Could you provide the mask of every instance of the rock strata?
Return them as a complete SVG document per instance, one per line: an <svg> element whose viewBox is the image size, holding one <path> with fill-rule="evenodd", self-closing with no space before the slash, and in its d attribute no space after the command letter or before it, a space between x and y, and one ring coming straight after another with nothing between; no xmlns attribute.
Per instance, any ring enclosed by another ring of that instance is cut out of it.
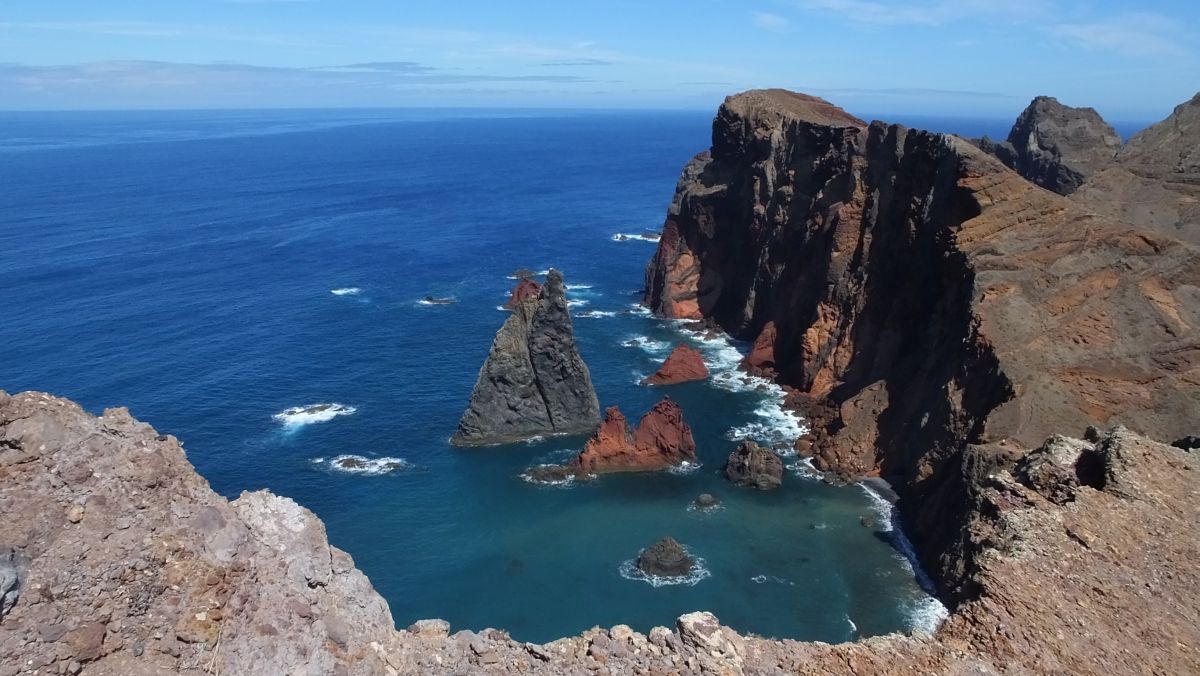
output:
<svg viewBox="0 0 1200 676"><path fill-rule="evenodd" d="M695 565L694 561L677 541L670 537L664 537L653 545L647 548L640 553L636 561L637 568L647 575L659 577L683 577L691 573Z"/></svg>
<svg viewBox="0 0 1200 676"><path fill-rule="evenodd" d="M660 316L712 321L738 339L768 342L776 381L796 392L788 398L810 418L814 466L850 478L877 473L889 479L901 496L901 513L922 562L951 601L971 596L962 574L977 565L962 516L970 512L987 477L1057 432L1120 422L1164 440L1195 432L1195 411L1200 410L1200 256L1195 246L1100 216L1036 186L962 139L876 122L868 125L822 101L770 91L727 98L714 122L712 147L684 167L655 256L647 269L645 303Z"/></svg>
<svg viewBox="0 0 1200 676"><path fill-rule="evenodd" d="M576 471L583 474L660 470L696 461L696 447L690 427L684 420L681 408L670 397L666 397L644 415L635 429L629 427L624 416L617 407L608 407L604 422L570 466Z"/></svg>
<svg viewBox="0 0 1200 676"><path fill-rule="evenodd" d="M723 469L724 476L735 485L755 488L761 490L769 490L781 487L784 466L781 458L771 450L763 448L753 441L746 440L740 443L737 449L731 453Z"/></svg>
<svg viewBox="0 0 1200 676"><path fill-rule="evenodd" d="M667 385L693 381L701 381L707 379L709 374L701 353L697 350L682 344L675 347L659 369L652 375L642 380L642 384L653 385Z"/></svg>
<svg viewBox="0 0 1200 676"><path fill-rule="evenodd" d="M457 446L475 446L508 443L545 434L583 434L592 432L599 421L599 407L588 369L577 351L561 273L551 269L536 299L519 303L498 332L472 392L469 403L451 440Z"/></svg>

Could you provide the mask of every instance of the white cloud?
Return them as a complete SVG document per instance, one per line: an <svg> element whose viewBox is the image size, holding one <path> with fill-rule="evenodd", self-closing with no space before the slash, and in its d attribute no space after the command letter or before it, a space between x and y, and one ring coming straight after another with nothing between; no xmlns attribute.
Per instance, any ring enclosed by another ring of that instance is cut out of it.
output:
<svg viewBox="0 0 1200 676"><path fill-rule="evenodd" d="M1181 31L1177 23L1159 15L1147 13L1121 15L1098 21L1059 24L1048 27L1050 34L1068 43L1090 49L1115 51L1132 56L1181 56L1188 52L1183 46Z"/></svg>
<svg viewBox="0 0 1200 676"><path fill-rule="evenodd" d="M753 21L758 27L775 32L786 32L790 30L792 26L789 20L776 14L758 11L753 13Z"/></svg>
<svg viewBox="0 0 1200 676"><path fill-rule="evenodd" d="M916 0L905 2L884 2L872 0L791 0L793 5L803 10L818 11L836 14L849 21L867 24L894 25L926 25L935 26L962 20L1027 19L1050 13L1054 10L1053 3L1034 0Z"/></svg>

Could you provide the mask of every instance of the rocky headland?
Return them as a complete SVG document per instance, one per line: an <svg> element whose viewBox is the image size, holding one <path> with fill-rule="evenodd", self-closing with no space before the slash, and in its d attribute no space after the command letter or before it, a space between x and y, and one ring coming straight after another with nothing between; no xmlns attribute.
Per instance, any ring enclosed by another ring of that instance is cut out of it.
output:
<svg viewBox="0 0 1200 676"><path fill-rule="evenodd" d="M599 405L588 369L577 351L562 273L550 269L544 284L533 293L536 283L522 278L513 293L513 313L505 322L497 334L471 394L469 403L451 440L457 446L478 446L508 443L541 435L591 433L599 423Z"/></svg>
<svg viewBox="0 0 1200 676"><path fill-rule="evenodd" d="M702 354L698 350L682 344L675 347L657 371L653 374L642 380L642 384L653 385L668 385L694 381L702 381L708 378L709 373Z"/></svg>
<svg viewBox="0 0 1200 676"><path fill-rule="evenodd" d="M977 593L968 573L980 565L971 534L983 483L1053 434L1121 423L1159 440L1174 440L1195 427L1200 398L1200 257L1195 247L1147 228L1133 227L1079 208L1073 201L1039 188L963 139L876 122L868 124L819 99L771 89L728 98L714 122L712 149L694 158L683 171L657 251L647 270L646 303L661 316L712 320L734 336L756 342L753 354L769 355L777 382L792 388L814 431L814 465L852 479L876 472L889 479L901 496L902 515L922 561L949 602L965 601Z"/></svg>

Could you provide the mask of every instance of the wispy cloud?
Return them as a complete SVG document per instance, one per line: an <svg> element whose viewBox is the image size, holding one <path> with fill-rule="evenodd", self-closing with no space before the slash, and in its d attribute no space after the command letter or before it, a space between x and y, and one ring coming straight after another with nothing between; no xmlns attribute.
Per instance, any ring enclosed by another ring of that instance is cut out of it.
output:
<svg viewBox="0 0 1200 676"><path fill-rule="evenodd" d="M787 19L779 15L767 12L755 11L752 15L753 22L759 27L772 32L789 32L792 28L791 22Z"/></svg>
<svg viewBox="0 0 1200 676"><path fill-rule="evenodd" d="M1051 26L1047 29L1050 34L1068 43L1089 49L1111 50L1133 56L1181 56L1189 51L1183 46L1184 36L1179 24L1160 15L1149 13L1131 13L1096 21L1060 24Z"/></svg>
<svg viewBox="0 0 1200 676"><path fill-rule="evenodd" d="M546 62L541 64L542 66L553 67L570 67L605 66L612 65L613 61L604 59L592 58L575 58Z"/></svg>
<svg viewBox="0 0 1200 676"><path fill-rule="evenodd" d="M913 87L868 88L834 87L801 87L799 91L814 92L824 95L848 97L859 96L868 96L874 98L906 98L915 97L936 98L1007 99L1017 98L1012 95L998 92L967 90Z"/></svg>
<svg viewBox="0 0 1200 676"><path fill-rule="evenodd" d="M1034 0L911 0L904 2L883 2L872 0L792 0L791 4L803 10L826 12L838 15L846 20L858 23L888 25L940 25L964 19L981 20L998 18L1023 19L1041 16L1053 10L1053 3Z"/></svg>

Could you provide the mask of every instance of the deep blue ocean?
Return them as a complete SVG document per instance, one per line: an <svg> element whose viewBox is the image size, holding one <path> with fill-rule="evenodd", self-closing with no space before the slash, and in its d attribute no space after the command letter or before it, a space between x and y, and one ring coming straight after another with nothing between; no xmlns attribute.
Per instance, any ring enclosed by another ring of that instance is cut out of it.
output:
<svg viewBox="0 0 1200 676"><path fill-rule="evenodd" d="M626 623L642 631L704 608L741 631L830 642L929 625L943 609L921 590L896 531L888 532L888 505L862 486L835 488L809 478L793 457L781 491L762 493L728 486L718 471L740 435L770 440L798 424L733 369L742 346L698 339L635 308L654 244L644 239L614 240L616 234L644 235L659 228L682 164L708 144L711 114L698 112L379 111L256 111L252 112L0 113L0 347L0 389L37 389L72 398L94 412L116 405L182 440L195 467L226 497L263 487L297 500L324 519L332 542L350 553L389 602L398 624L440 616L457 628L505 627L518 639L544 641L599 625ZM690 473L610 476L567 487L540 487L521 480L526 466L568 458L585 440L558 438L507 447L460 450L447 445L504 313L499 310L517 268L546 269L561 268L571 289L576 336L603 406L618 405L635 420L666 392L680 402L695 433L702 465ZM670 534L703 560L703 572L688 584L658 586L621 572L640 549ZM717 376L712 381L652 390L636 384L681 340L701 346ZM275 417L289 407L338 402L355 412L302 425ZM1004 136L1008 123L943 119L938 130ZM330 463L345 454L371 461L403 460L394 471L346 472ZM707 514L687 509L702 491L718 495L724 508ZM423 305L426 295L454 298L452 305Z"/></svg>

